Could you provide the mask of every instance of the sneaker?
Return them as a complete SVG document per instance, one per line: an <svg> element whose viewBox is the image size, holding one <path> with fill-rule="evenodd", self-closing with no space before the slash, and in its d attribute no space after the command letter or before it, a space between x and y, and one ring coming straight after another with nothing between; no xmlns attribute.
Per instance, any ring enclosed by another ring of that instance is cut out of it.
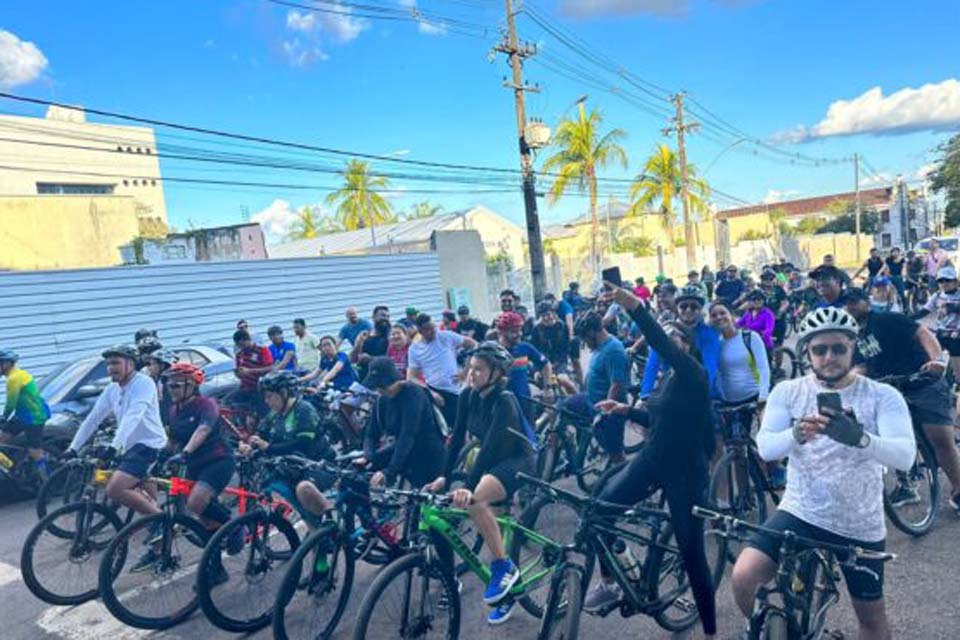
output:
<svg viewBox="0 0 960 640"><path fill-rule="evenodd" d="M957 494L952 495L949 501L950 506L955 510L958 515L960 515L960 493L955 493Z"/></svg>
<svg viewBox="0 0 960 640"><path fill-rule="evenodd" d="M245 540L247 531L245 527L235 527L227 539L225 545L225 549L228 556L234 556L242 552L245 546Z"/></svg>
<svg viewBox="0 0 960 640"><path fill-rule="evenodd" d="M493 609L488 616L487 619L488 625L495 626L505 623L510 617L517 601L511 599L511 600L502 602Z"/></svg>
<svg viewBox="0 0 960 640"><path fill-rule="evenodd" d="M160 554L152 548L146 551L140 558L134 566L130 569L129 573L139 573L151 569L160 559Z"/></svg>
<svg viewBox="0 0 960 640"><path fill-rule="evenodd" d="M500 602L510 591L519 579L520 575L519 570L509 558L492 561L490 566L491 576L490 580L484 592L483 600L486 604L494 605Z"/></svg>
<svg viewBox="0 0 960 640"><path fill-rule="evenodd" d="M889 503L892 507L897 508L907 505L920 503L921 499L915 488L906 483L901 482L897 486L888 496Z"/></svg>
<svg viewBox="0 0 960 640"><path fill-rule="evenodd" d="M440 595L437 604L438 609L448 609L450 605L446 590L444 590ZM457 596L462 592L463 584L461 580L457 578L456 582L457 586Z"/></svg>
<svg viewBox="0 0 960 640"><path fill-rule="evenodd" d="M615 584L608 584L602 580L587 593L582 606L584 611L591 612L596 611L606 606L619 602L622 597L622 593L620 587Z"/></svg>

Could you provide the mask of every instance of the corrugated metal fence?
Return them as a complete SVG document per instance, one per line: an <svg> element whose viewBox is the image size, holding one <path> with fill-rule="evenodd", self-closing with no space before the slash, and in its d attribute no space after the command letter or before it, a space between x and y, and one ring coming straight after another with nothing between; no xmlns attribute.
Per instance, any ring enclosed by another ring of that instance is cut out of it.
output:
<svg viewBox="0 0 960 640"><path fill-rule="evenodd" d="M389 305L394 321L402 317L404 307L411 305L435 315L443 308L437 254L407 254L179 264L99 269L0 274L0 346L18 351L24 368L39 377L64 361L92 354L111 344L130 341L139 327L157 329L164 345L209 341L229 343L238 318L246 319L254 332L264 333L270 324L281 325L289 337L293 317L303 317L314 334L336 333L344 321L343 312L347 306L356 306L362 318L369 316L375 304Z"/></svg>

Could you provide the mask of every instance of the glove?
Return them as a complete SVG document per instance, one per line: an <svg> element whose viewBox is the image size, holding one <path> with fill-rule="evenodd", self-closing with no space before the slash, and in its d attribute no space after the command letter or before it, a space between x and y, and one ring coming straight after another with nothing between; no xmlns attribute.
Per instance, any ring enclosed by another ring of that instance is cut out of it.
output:
<svg viewBox="0 0 960 640"><path fill-rule="evenodd" d="M864 432L863 427L850 412L837 413L833 415L823 431L824 435L841 444L852 447L859 448L863 448L867 446L870 440L868 435Z"/></svg>
<svg viewBox="0 0 960 640"><path fill-rule="evenodd" d="M61 454L59 458L60 462L66 462L78 458L78 452L69 448Z"/></svg>
<svg viewBox="0 0 960 640"><path fill-rule="evenodd" d="M92 452L93 456L105 462L111 461L117 454L117 449L112 446L102 446L94 448Z"/></svg>

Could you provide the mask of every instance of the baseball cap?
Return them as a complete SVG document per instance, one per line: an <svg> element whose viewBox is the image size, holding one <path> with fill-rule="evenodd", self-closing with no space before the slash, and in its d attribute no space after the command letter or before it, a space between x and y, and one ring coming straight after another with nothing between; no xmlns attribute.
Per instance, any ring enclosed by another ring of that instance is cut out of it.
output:
<svg viewBox="0 0 960 640"><path fill-rule="evenodd" d="M469 315L470 311L469 307L465 305L462 305L458 307L457 312L459 315Z"/></svg>
<svg viewBox="0 0 960 640"><path fill-rule="evenodd" d="M939 269L936 278L937 282L946 280L947 281L957 280L957 273L955 268L951 266L944 266Z"/></svg>
<svg viewBox="0 0 960 640"><path fill-rule="evenodd" d="M371 359L368 368L368 372L361 384L370 389L381 389L390 385L400 380L399 373L394 362L388 357L382 356Z"/></svg>
<svg viewBox="0 0 960 640"><path fill-rule="evenodd" d="M415 307L411 306L407 306L405 310L405 315L415 315L419 314L419 310Z"/></svg>

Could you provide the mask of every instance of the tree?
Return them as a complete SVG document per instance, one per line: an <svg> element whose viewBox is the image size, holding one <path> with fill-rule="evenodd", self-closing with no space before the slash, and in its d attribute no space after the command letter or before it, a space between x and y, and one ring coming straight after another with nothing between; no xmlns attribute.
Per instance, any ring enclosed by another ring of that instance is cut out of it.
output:
<svg viewBox="0 0 960 640"><path fill-rule="evenodd" d="M579 105L579 115L576 120L565 118L558 125L553 144L558 148L557 152L546 160L541 167L544 172L555 172L557 176L550 189L548 199L551 204L555 204L571 185L575 182L579 191L588 193L591 221L591 254L592 268L596 269L599 264L599 254L597 249L598 231L597 198L597 171L614 162L619 162L625 169L628 164L627 153L618 143L628 135L618 128L601 135L602 115L596 108L587 114L582 101Z"/></svg>
<svg viewBox="0 0 960 640"><path fill-rule="evenodd" d="M960 134L957 134L939 146L938 150L941 154L934 169L929 176L932 191L937 194L945 193L946 204L944 218L944 226L951 228L960 226Z"/></svg>
<svg viewBox="0 0 960 640"><path fill-rule="evenodd" d="M412 220L430 218L443 211L443 207L432 203L428 201L423 201L413 205L410 210L403 214L402 218L405 220Z"/></svg>
<svg viewBox="0 0 960 640"><path fill-rule="evenodd" d="M656 249L653 240L644 236L632 236L614 240L613 249L615 253L629 253L637 257L650 257L656 255Z"/></svg>
<svg viewBox="0 0 960 640"><path fill-rule="evenodd" d="M855 213L849 212L840 215L827 222L814 232L818 234L831 233L855 233ZM879 214L876 212L863 212L861 215L861 234L873 235L879 232L880 222Z"/></svg>
<svg viewBox="0 0 960 640"><path fill-rule="evenodd" d="M389 188L389 182L385 177L371 174L369 163L355 159L348 161L344 174L344 187L327 195L326 204L336 207L336 215L346 230L355 230L370 227L374 244L376 244L375 227L394 221L396 218L390 203L378 192Z"/></svg>
<svg viewBox="0 0 960 640"><path fill-rule="evenodd" d="M296 219L292 224L286 236L287 240L298 240L315 238L323 233L322 229L325 219L321 216L317 210L311 207L303 206L296 215Z"/></svg>
<svg viewBox="0 0 960 640"><path fill-rule="evenodd" d="M675 209L675 201L681 197L682 172L678 156L666 144L660 144L656 150L646 161L642 173L636 177L630 191L631 204L630 215L639 215L654 207L662 218L668 237L673 239L673 229L677 216ZM696 168L688 163L687 167L688 179L688 199L690 211L695 214L708 212L707 201L711 190L705 180L698 178ZM668 246L672 252L674 243L670 243Z"/></svg>
<svg viewBox="0 0 960 640"><path fill-rule="evenodd" d="M825 224L825 220L818 217L805 217L794 227L798 235L807 235L814 234Z"/></svg>

